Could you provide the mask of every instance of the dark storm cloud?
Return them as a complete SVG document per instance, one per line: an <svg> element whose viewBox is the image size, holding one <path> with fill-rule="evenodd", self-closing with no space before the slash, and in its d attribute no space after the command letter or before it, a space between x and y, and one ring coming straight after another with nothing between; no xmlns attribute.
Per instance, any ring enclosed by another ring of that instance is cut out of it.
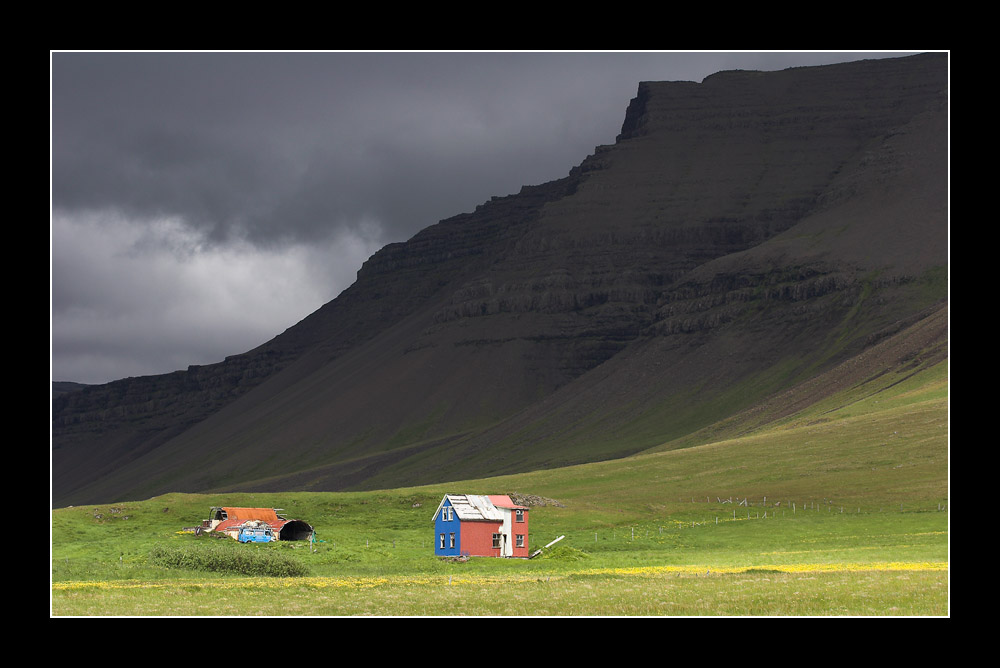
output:
<svg viewBox="0 0 1000 668"><path fill-rule="evenodd" d="M53 53L51 57L53 375L58 379L97 382L211 362L264 342L348 287L361 263L384 243L404 240L436 221L470 210L490 198L564 176L599 144L613 143L639 80L699 80L722 69L777 69L858 59L871 54L583 53Z"/></svg>
<svg viewBox="0 0 1000 668"><path fill-rule="evenodd" d="M363 215L378 216L391 236L405 235L477 203L491 187L523 185L497 176L526 165L546 165L522 180L556 178L587 154L587 143L578 143L571 158L566 148L557 152L566 127L559 118L580 107L587 90L582 86L568 97L564 89L550 87L545 75L525 56L404 54L55 54L53 58L53 203L57 209L115 209L136 217L175 215L223 240L237 229L255 238L314 236Z"/></svg>

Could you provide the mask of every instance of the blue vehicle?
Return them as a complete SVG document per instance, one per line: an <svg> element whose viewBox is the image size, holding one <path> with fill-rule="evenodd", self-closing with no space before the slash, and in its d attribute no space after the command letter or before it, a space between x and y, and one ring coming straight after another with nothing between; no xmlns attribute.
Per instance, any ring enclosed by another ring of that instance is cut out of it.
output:
<svg viewBox="0 0 1000 668"><path fill-rule="evenodd" d="M248 543L253 542L257 543L262 542L264 543L276 540L271 527L265 524L251 525L248 524L241 527L238 536L238 541L242 543Z"/></svg>

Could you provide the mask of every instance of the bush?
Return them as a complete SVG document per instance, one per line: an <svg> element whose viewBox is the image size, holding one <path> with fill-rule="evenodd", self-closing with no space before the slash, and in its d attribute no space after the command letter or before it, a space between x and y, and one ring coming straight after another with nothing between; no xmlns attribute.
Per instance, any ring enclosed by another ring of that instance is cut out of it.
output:
<svg viewBox="0 0 1000 668"><path fill-rule="evenodd" d="M589 557L588 553L573 547L565 546L559 546L549 550L542 551L541 559L552 559L566 561L577 561L586 559Z"/></svg>
<svg viewBox="0 0 1000 668"><path fill-rule="evenodd" d="M308 575L308 569L302 564L283 554L251 545L217 543L213 544L200 544L182 547L171 547L157 546L149 554L150 563L167 568L179 568L191 570L238 574L252 576L292 577Z"/></svg>

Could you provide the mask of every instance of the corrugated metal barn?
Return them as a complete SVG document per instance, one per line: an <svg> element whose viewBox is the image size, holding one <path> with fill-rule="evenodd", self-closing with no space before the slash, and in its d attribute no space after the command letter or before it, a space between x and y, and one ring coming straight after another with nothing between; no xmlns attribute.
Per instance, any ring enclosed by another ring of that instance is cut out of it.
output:
<svg viewBox="0 0 1000 668"><path fill-rule="evenodd" d="M208 530L227 534L236 539L240 529L248 521L264 522L269 525L278 539L283 541L294 540L308 540L313 532L313 527L302 520L289 520L279 515L277 509L271 508L218 507L212 507L209 519L202 523Z"/></svg>
<svg viewBox="0 0 1000 668"><path fill-rule="evenodd" d="M435 554L439 556L459 556L528 557L528 508L514 503L508 495L458 495L446 494L434 514L435 532Z"/></svg>

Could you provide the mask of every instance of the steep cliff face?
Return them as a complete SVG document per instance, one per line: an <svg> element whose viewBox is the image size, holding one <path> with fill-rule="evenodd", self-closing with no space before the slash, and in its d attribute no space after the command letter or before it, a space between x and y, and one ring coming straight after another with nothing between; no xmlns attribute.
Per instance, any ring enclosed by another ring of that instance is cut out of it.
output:
<svg viewBox="0 0 1000 668"><path fill-rule="evenodd" d="M736 320L749 310L777 304L855 303L860 290L882 290L916 280L929 269L946 265L944 126L927 126L928 118L945 119L945 80L940 57L887 63L882 61L772 73L738 72L718 74L701 83L643 83L630 106L616 145L600 147L571 173L580 179L573 194L547 203L537 224L525 229L507 254L497 258L490 270L459 287L436 314L438 324L486 317L491 341L518 337L524 315L553 326L538 327L538 335L550 332L576 351L564 361L568 378L593 368L641 337L695 332ZM914 229L926 219L931 229Z"/></svg>
<svg viewBox="0 0 1000 668"><path fill-rule="evenodd" d="M427 482L616 457L676 439L837 365L934 311L946 298L947 234L947 59L933 55L773 72L724 72L697 83L641 83L614 145L600 146L564 179L491 201L378 251L359 271L357 282L338 298L264 346L213 365L153 378L130 379L65 395L54 402L54 486L56 503L223 487L328 489Z"/></svg>

